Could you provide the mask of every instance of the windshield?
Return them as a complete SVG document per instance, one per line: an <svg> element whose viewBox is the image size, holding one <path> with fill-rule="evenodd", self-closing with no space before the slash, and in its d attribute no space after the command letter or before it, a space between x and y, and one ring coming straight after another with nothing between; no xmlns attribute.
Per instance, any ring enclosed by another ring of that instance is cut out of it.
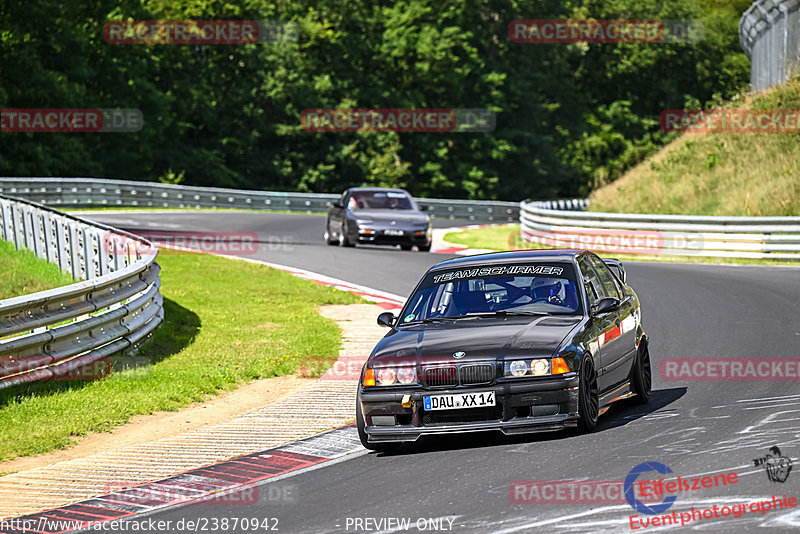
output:
<svg viewBox="0 0 800 534"><path fill-rule="evenodd" d="M413 204L410 197L405 192L379 191L356 191L352 193L349 202L349 207L354 210L365 209L382 209L405 210L410 210L414 209Z"/></svg>
<svg viewBox="0 0 800 534"><path fill-rule="evenodd" d="M473 267L459 270L429 273L423 283L410 299L402 317L401 324L443 318L463 317L478 314L569 314L582 313L571 264L553 265L536 264L516 265Z"/></svg>

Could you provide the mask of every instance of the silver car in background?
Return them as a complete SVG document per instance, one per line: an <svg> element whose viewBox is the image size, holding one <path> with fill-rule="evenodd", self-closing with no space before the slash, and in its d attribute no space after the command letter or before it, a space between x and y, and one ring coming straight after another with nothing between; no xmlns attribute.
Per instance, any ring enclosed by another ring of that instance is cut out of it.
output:
<svg viewBox="0 0 800 534"><path fill-rule="evenodd" d="M430 217L416 204L410 194L404 189L356 187L347 189L333 204L328 213L326 223L325 239L328 245L353 246L357 244L398 245L404 250L411 250L414 245L421 251L430 251L432 241Z"/></svg>

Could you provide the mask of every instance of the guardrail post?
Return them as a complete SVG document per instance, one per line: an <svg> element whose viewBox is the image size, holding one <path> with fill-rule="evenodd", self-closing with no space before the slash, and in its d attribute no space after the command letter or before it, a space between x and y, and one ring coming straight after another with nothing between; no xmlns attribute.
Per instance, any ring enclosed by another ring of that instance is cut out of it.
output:
<svg viewBox="0 0 800 534"><path fill-rule="evenodd" d="M82 237L83 257L85 280L90 280L96 276L95 263L94 242L94 233L88 226L81 229Z"/></svg>
<svg viewBox="0 0 800 534"><path fill-rule="evenodd" d="M68 226L69 230L70 261L71 271L73 279L77 280L86 279L82 274L82 269L80 253L81 253L81 248L79 244L77 225L71 224Z"/></svg>

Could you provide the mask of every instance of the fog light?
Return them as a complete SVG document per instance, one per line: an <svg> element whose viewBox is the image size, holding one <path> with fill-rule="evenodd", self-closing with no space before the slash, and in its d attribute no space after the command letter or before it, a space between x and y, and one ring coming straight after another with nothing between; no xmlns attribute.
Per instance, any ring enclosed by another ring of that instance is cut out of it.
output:
<svg viewBox="0 0 800 534"><path fill-rule="evenodd" d="M375 415L371 417L374 426L395 426L396 422L395 416L391 415Z"/></svg>

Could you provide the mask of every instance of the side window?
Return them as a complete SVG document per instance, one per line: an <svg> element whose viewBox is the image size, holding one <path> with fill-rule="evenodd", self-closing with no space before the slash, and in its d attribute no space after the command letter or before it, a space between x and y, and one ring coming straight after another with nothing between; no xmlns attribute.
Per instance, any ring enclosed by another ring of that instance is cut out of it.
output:
<svg viewBox="0 0 800 534"><path fill-rule="evenodd" d="M622 298L621 292L613 274L605 264L597 256L587 256L587 258L594 268L598 275L599 279L605 290L606 295L619 299Z"/></svg>
<svg viewBox="0 0 800 534"><path fill-rule="evenodd" d="M579 260L579 266L582 273L588 301L588 306L590 307L594 305L596 301L607 296L605 293L604 288L596 273L583 255Z"/></svg>

